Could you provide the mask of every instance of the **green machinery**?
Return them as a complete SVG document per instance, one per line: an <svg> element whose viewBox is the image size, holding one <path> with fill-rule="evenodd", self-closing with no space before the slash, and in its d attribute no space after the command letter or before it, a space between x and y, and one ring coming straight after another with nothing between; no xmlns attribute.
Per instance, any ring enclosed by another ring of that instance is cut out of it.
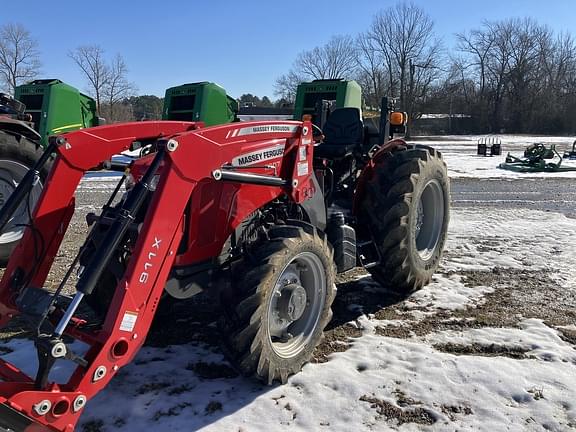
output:
<svg viewBox="0 0 576 432"><path fill-rule="evenodd" d="M362 113L362 95L360 85L355 81L339 79L333 80L316 80L299 84L297 91L293 116L294 120L301 120L303 115L308 114L314 119L318 112L319 106L323 101L332 101L331 109L336 108L351 107L358 108Z"/></svg>
<svg viewBox="0 0 576 432"><path fill-rule="evenodd" d="M31 115L34 129L39 133L41 146L45 147L49 136L89 127L97 126L103 122L97 115L96 104L93 99L59 80L55 79L41 79L16 87L14 97L26 106L25 112Z"/></svg>
<svg viewBox="0 0 576 432"><path fill-rule="evenodd" d="M164 120L202 121L208 126L223 124L236 121L239 109L237 100L227 95L225 90L218 85L210 82L198 82L194 83L185 84L167 89L165 95L162 118Z"/></svg>
<svg viewBox="0 0 576 432"><path fill-rule="evenodd" d="M238 114L242 114L237 101L226 94L225 90L218 85L210 82L196 82L173 87L166 90L164 102L162 120L202 121L208 126L238 121ZM333 80L318 80L302 83L298 86L293 115L293 120L301 120L303 115L310 114L315 121L323 102L330 104L329 109L348 107L353 107L361 109L362 103L361 89L358 83L341 79ZM280 113L278 109L272 108L259 108L259 114L272 118ZM316 123L320 126L323 122L317 119ZM285 110L281 110L281 114L285 114Z"/></svg>
<svg viewBox="0 0 576 432"><path fill-rule="evenodd" d="M50 135L68 132L75 130L99 125L103 121L98 118L94 100L59 80L53 79L41 79L16 87L15 98L0 93L0 148L0 207L4 204L31 167L42 154ZM32 190L27 205L21 205L0 237L0 264L5 264L11 252L22 236L25 225L29 220L29 215L40 195L45 181L51 167L50 163L44 165Z"/></svg>
<svg viewBox="0 0 576 432"><path fill-rule="evenodd" d="M553 144L548 147L541 143L537 143L529 146L525 149L523 158L516 157L508 153L505 162L500 164L499 168L522 173L576 171L576 167L572 167L562 166L562 157L558 152ZM547 162L557 157L557 162Z"/></svg>

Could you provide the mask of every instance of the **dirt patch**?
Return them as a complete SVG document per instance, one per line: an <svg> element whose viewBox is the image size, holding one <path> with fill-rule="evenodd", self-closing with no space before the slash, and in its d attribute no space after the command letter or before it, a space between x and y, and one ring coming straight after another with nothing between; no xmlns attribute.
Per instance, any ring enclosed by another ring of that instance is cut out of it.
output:
<svg viewBox="0 0 576 432"><path fill-rule="evenodd" d="M164 411L164 410L157 411L152 418L155 421L157 421L164 417L168 417L177 416L181 414L184 409L191 406L191 404L187 402L183 402Z"/></svg>
<svg viewBox="0 0 576 432"><path fill-rule="evenodd" d="M370 407L376 410L379 415L380 416L387 420L396 420L400 426L405 423L414 423L424 425L430 425L435 423L436 419L432 414L432 413L423 408L409 408L403 409L387 401L372 396L362 395L359 400L361 401L370 403Z"/></svg>
<svg viewBox="0 0 576 432"><path fill-rule="evenodd" d="M103 427L104 427L104 423L102 420L98 419L99 420L91 420L87 422L82 425L82 431L85 432L101 432Z"/></svg>
<svg viewBox="0 0 576 432"><path fill-rule="evenodd" d="M375 328L375 333L380 336L399 338L405 339L411 337L412 333L410 329L404 326L400 325L390 325L386 326L379 326Z"/></svg>
<svg viewBox="0 0 576 432"><path fill-rule="evenodd" d="M0 342L4 342L16 337L23 338L29 338L33 335L32 331L28 329L28 326L25 321L21 316L16 316L11 319L6 325L6 326L0 329Z"/></svg>
<svg viewBox="0 0 576 432"><path fill-rule="evenodd" d="M221 402L217 401L211 401L206 405L205 410L205 414L208 415L212 414L223 409L223 406Z"/></svg>
<svg viewBox="0 0 576 432"><path fill-rule="evenodd" d="M468 406L452 405L441 405L441 411L452 421L456 421L459 415L472 415L473 413L472 409Z"/></svg>
<svg viewBox="0 0 576 432"><path fill-rule="evenodd" d="M563 328L557 328L557 330L561 339L568 343L574 345L575 350L576 348L576 330L567 329ZM545 324L549 325L548 323Z"/></svg>
<svg viewBox="0 0 576 432"><path fill-rule="evenodd" d="M371 279L359 283L358 279L368 275L367 271L359 267L345 273L337 275L337 296L332 306L333 316L324 333L324 339L314 352L312 362L323 363L328 361L328 356L333 353L346 351L351 345L354 338L362 336L362 330L356 321L361 314L374 314L377 319L401 320L407 317L400 311L401 307L400 303L403 299L394 293L386 290L375 283L370 283Z"/></svg>
<svg viewBox="0 0 576 432"><path fill-rule="evenodd" d="M356 326L348 323L330 329L324 332L324 339L316 348L314 352L312 362L317 363L324 363L328 361L328 356L333 353L346 351L353 343L352 339L362 336L362 330Z"/></svg>
<svg viewBox="0 0 576 432"><path fill-rule="evenodd" d="M494 291L485 295L481 304L454 311L440 311L421 320L405 320L406 325L400 331L393 326L387 326L378 330L379 334L393 337L406 338L412 336L424 336L434 332L446 330L465 330L473 328L498 327L515 327L520 321L530 318L542 319L550 326L568 325L576 322L576 292L571 292L559 286L550 276L549 272L496 268L491 271L461 271L456 274L463 277L464 284L471 287L480 286L494 287ZM391 305L391 309L398 309L397 305ZM569 331L567 337L570 341L572 337ZM445 273L449 277L455 273Z"/></svg>
<svg viewBox="0 0 576 432"><path fill-rule="evenodd" d="M175 387L174 387L166 391L166 394L171 396L180 395L189 392L195 387L190 385L185 384Z"/></svg>
<svg viewBox="0 0 576 432"><path fill-rule="evenodd" d="M401 407L405 407L411 405L417 405L422 403L406 395L402 390L397 388L393 392L396 398L397 402L397 404Z"/></svg>
<svg viewBox="0 0 576 432"><path fill-rule="evenodd" d="M525 355L529 350L521 347L513 346L508 346L493 344L486 345L477 343L467 344L443 343L445 344L434 344L433 346L436 350L447 353L458 355L494 356L506 357L516 359L524 359L529 357Z"/></svg>

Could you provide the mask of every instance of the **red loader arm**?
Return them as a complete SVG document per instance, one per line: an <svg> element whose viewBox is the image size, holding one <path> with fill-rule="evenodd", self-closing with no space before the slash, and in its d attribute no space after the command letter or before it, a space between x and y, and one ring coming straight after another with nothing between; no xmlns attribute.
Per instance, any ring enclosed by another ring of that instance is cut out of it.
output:
<svg viewBox="0 0 576 432"><path fill-rule="evenodd" d="M39 315L52 324L48 332L39 324L35 343L38 351L39 367L37 377L29 377L13 365L0 359L0 428L31 431L40 430L72 431L87 401L104 388L120 368L130 362L144 341L175 259L186 223L184 210L199 182L208 179L260 186L250 202L253 208L243 208L239 213L251 212L272 199L287 194L294 202L301 202L313 194L312 169L312 136L310 123L292 122L250 122L200 129L198 124L179 122L143 122L99 127L67 133L58 148L56 162L23 239L13 254L0 284L0 325L19 314ZM77 293L68 305L61 307L52 302L54 296L42 289L74 210L74 193L84 173L130 147L134 141L148 141L157 138L157 152L142 179L127 196L103 243L81 274L76 285ZM117 285L103 323L97 330L83 328L84 321L74 316L82 297L90 294L109 258L147 196L151 199L124 275ZM64 358L78 363L67 383L50 383L47 378L53 363ZM76 355L62 339L63 334L89 344L86 354ZM160 176L156 187L151 186L156 175ZM47 305L39 313L36 305Z"/></svg>

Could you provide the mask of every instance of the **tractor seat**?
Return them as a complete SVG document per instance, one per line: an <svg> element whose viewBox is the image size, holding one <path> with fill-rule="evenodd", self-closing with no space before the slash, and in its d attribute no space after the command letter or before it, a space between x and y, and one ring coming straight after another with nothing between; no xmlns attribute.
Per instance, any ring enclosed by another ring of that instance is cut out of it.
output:
<svg viewBox="0 0 576 432"><path fill-rule="evenodd" d="M340 108L334 110L328 118L323 128L324 141L315 147L315 156L327 159L340 159L352 154L353 150L361 146L363 142L363 124L360 115L360 110L357 108Z"/></svg>

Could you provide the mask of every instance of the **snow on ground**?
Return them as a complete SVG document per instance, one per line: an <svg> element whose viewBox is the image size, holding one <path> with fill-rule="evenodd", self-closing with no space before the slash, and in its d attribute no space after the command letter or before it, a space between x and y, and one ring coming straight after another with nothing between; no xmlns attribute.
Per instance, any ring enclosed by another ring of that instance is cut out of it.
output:
<svg viewBox="0 0 576 432"><path fill-rule="evenodd" d="M136 431L144 429L183 431L195 430L220 431L332 430L336 431L401 430L566 430L576 423L576 351L540 320L523 320L518 328L485 328L462 331L437 331L425 336L400 339L377 335L376 328L387 323L362 313L357 320L364 332L347 351L331 355L329 363L307 365L285 385L263 386L249 379L234 377L218 348L198 343L157 348L144 347L133 363L121 370L108 387L88 404L81 422L87 427L99 426L102 430ZM484 294L494 289L486 286L466 286L457 272L461 270L488 270L494 267L553 270L553 259L564 264L557 278L566 289L576 290L576 280L569 270L576 267L576 251L569 241L559 249L556 238L574 238L576 227L571 220L561 215L527 210L504 211L465 209L453 209L443 271L432 283L405 302L406 308L413 311L412 318L439 310L453 310L480 303ZM522 359L454 354L437 350L435 346L442 343L465 344L495 344L520 349L526 355ZM27 369L33 369L30 341L14 340L3 345L14 350L6 359L27 364ZM391 408L420 418L418 425L386 418ZM209 377L198 367L199 363L220 371ZM520 225L528 226L537 233L535 237ZM359 283L372 284L370 278L363 278ZM490 230L481 230L492 221Z"/></svg>
<svg viewBox="0 0 576 432"><path fill-rule="evenodd" d="M197 361L222 363L221 356L202 346L175 346L166 350L145 348L134 364L129 366L119 380L90 403L83 420L102 419L107 426L122 417L127 421L122 430L136 430L152 423L162 430L193 430L197 428L208 431L235 430L256 431L289 430L299 431L320 430L350 431L395 429L414 430L415 424L383 420L378 412L379 400L395 405L399 395L417 402L413 404L435 423L431 425L419 424L417 429L444 430L566 430L569 424L576 425L576 351L552 329L535 319L524 320L519 328L477 329L463 332L443 331L404 340L376 335L375 329L384 323L363 314L358 321L364 329L363 336L355 340L349 350L331 355L329 363L308 365L285 385L268 388L240 378L203 380L184 367ZM576 247L568 241L559 249L556 238L574 238L576 231L573 221L561 215L527 210L502 211L465 209L454 209L445 258L444 270L488 270L494 267L558 270L560 283L568 289L576 289L576 280L570 270L576 266ZM456 273L452 276L438 275L433 283L406 301L406 307L414 311L461 308L481 301L483 293L492 291L491 287L468 287ZM518 360L504 357L460 356L435 350L434 345L447 342L466 344L494 344L523 348L527 358ZM138 391L146 383L160 383L167 388L139 395ZM212 414L205 414L211 400L222 408ZM192 389L182 394L170 394L183 385ZM554 268L554 262L563 262L562 270ZM125 401L128 394L133 398L126 408Z"/></svg>
<svg viewBox="0 0 576 432"><path fill-rule="evenodd" d="M455 208L452 212L444 263L432 283L402 303L406 319L390 320L377 318L377 314L361 311L354 324L362 328L362 335L352 341L349 350L332 354L328 363L307 365L285 385L264 386L252 380L235 376L217 347L198 342L160 348L144 347L133 362L119 372L106 389L88 403L78 429L110 431L170 430L175 431L370 431L397 430L466 431L535 430L565 431L576 427L576 349L541 319L521 319L517 326L499 328L435 329L421 336L413 332L404 338L381 335L379 329L388 326L408 326L442 311L449 313L481 305L496 288L491 284L470 284L462 274L473 271L488 273L498 267L507 271L544 271L565 290L576 291L576 279L572 271L576 266L576 224L564 215L527 209ZM497 158L475 157L476 136L426 141L444 153L452 177L494 177L512 180L517 177L569 176L565 174L516 174L494 168L499 162ZM32 372L35 358L31 341L15 339L0 346L14 351L4 357ZM503 153L507 152L507 139L519 151L531 142L553 142L571 144L572 140L556 138L502 137ZM440 347L495 347L509 353L490 355L451 351ZM357 281L366 290L379 291L368 276ZM91 179L81 184L86 189L110 188ZM66 367L61 367L53 377L66 375ZM575 322L563 327L576 330Z"/></svg>
<svg viewBox="0 0 576 432"><path fill-rule="evenodd" d="M449 169L449 177L454 178L460 177L477 178L499 178L503 179L540 178L548 177L555 178L576 178L576 171L572 171L553 173L519 173L498 168L499 164L504 163L508 152L517 157L522 157L525 148L531 144L542 143L549 147L552 143L556 146L556 150L562 155L564 151L572 148L574 137L561 137L505 135L497 136L501 143L502 155L490 157L477 156L477 145L479 140L486 138L485 136L459 136L415 137L415 141L432 146L441 151ZM562 166L576 168L576 160L563 159ZM548 162L558 162L557 158Z"/></svg>

